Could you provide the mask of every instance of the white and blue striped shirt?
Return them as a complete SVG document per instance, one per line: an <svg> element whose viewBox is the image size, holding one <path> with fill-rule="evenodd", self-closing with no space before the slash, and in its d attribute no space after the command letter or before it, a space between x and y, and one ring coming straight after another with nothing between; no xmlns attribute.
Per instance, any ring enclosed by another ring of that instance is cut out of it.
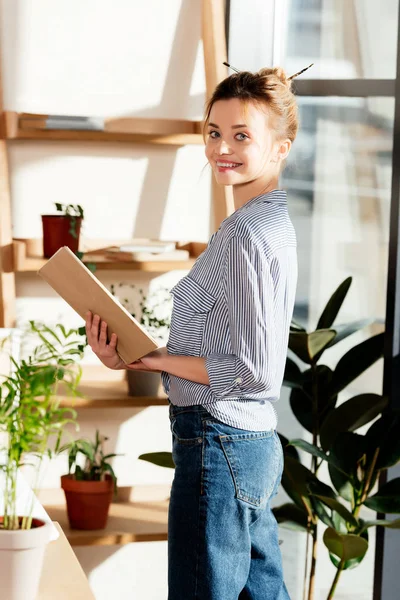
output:
<svg viewBox="0 0 400 600"><path fill-rule="evenodd" d="M174 300L170 333L167 348L169 354L205 357L210 384L205 385L162 372L163 387L172 404L181 406L202 405L216 418L233 427L257 431L276 429L277 417L272 403L278 400L284 372L290 323L293 311L297 278L296 235L287 210L286 191L275 190L252 199L223 221L218 231L212 235L205 251L199 256L188 275L182 278L171 290Z"/></svg>

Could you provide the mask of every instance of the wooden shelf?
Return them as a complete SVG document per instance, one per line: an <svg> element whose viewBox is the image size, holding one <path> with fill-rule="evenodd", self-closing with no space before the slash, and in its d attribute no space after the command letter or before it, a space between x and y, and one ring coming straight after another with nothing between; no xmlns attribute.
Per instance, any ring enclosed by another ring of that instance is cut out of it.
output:
<svg viewBox="0 0 400 600"><path fill-rule="evenodd" d="M28 113L21 113L6 111L4 115L4 120L2 129L3 133L2 137L8 140L52 140L75 141L116 142L174 145L179 146L189 144L204 144L201 129L201 122L185 120L136 118L104 118L104 130L85 129L51 129L51 115L44 115Z"/></svg>
<svg viewBox="0 0 400 600"><path fill-rule="evenodd" d="M65 502L62 490L46 490L38 494L40 499L51 519L58 522L62 528L69 543L73 546L112 545L122 545L134 542L167 541L167 531L169 496L169 487L163 486L164 495L156 500L137 500L126 502L112 502L107 525L104 530L85 531L71 529L69 526ZM49 505L45 499L52 495L56 498L56 502Z"/></svg>
<svg viewBox="0 0 400 600"><path fill-rule="evenodd" d="M74 398L63 394L63 390L61 385L59 395L61 407L79 409L131 408L143 408L153 406L168 406L168 401L160 385L160 391L157 396L137 397L128 395L128 385L126 381L126 371L112 371L101 365L91 365L83 367L83 374L79 388L81 396Z"/></svg>
<svg viewBox="0 0 400 600"><path fill-rule="evenodd" d="M119 270L161 273L177 270L190 270L196 259L206 247L206 243L196 242L177 242L177 249L188 250L190 259L184 260L168 260L163 261L159 260L149 261L117 261L114 259L107 258L99 252L99 255L92 251L87 256L83 255L83 262L86 264L95 264L97 270ZM3 269L7 272L36 272L48 262L42 255L42 239L13 239L13 256L5 264ZM12 258L14 264L10 264Z"/></svg>

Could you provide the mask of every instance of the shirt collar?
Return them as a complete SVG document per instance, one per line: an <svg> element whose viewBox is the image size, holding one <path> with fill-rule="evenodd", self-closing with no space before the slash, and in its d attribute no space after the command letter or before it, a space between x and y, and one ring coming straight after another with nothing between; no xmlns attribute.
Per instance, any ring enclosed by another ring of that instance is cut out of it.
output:
<svg viewBox="0 0 400 600"><path fill-rule="evenodd" d="M269 192L261 194L251 199L244 204L241 208L247 207L256 203L263 202L270 203L286 205L287 201L287 194L285 190L276 189Z"/></svg>

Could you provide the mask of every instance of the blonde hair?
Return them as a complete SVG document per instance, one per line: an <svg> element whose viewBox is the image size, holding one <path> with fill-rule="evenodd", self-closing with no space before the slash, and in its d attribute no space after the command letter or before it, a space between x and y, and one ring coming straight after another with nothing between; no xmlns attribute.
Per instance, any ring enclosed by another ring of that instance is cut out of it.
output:
<svg viewBox="0 0 400 600"><path fill-rule="evenodd" d="M291 89L293 75L290 79L281 67L274 68L264 68L255 73L244 71L237 72L226 78L217 85L212 96L206 104L203 133L208 123L212 107L217 101L238 98L246 103L253 102L266 106L269 110L273 120L272 124L278 139L289 139L294 142L298 129L298 110L295 96Z"/></svg>

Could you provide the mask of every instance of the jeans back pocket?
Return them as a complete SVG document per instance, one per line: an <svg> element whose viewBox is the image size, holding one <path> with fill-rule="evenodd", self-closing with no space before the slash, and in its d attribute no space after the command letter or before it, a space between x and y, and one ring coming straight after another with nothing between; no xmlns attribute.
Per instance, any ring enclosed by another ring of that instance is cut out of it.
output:
<svg viewBox="0 0 400 600"><path fill-rule="evenodd" d="M233 480L235 488L235 494L237 498L251 505L259 507L268 501L276 489L282 470L282 452L279 440L272 429L270 432L253 432L231 435L219 435L220 440Z"/></svg>

